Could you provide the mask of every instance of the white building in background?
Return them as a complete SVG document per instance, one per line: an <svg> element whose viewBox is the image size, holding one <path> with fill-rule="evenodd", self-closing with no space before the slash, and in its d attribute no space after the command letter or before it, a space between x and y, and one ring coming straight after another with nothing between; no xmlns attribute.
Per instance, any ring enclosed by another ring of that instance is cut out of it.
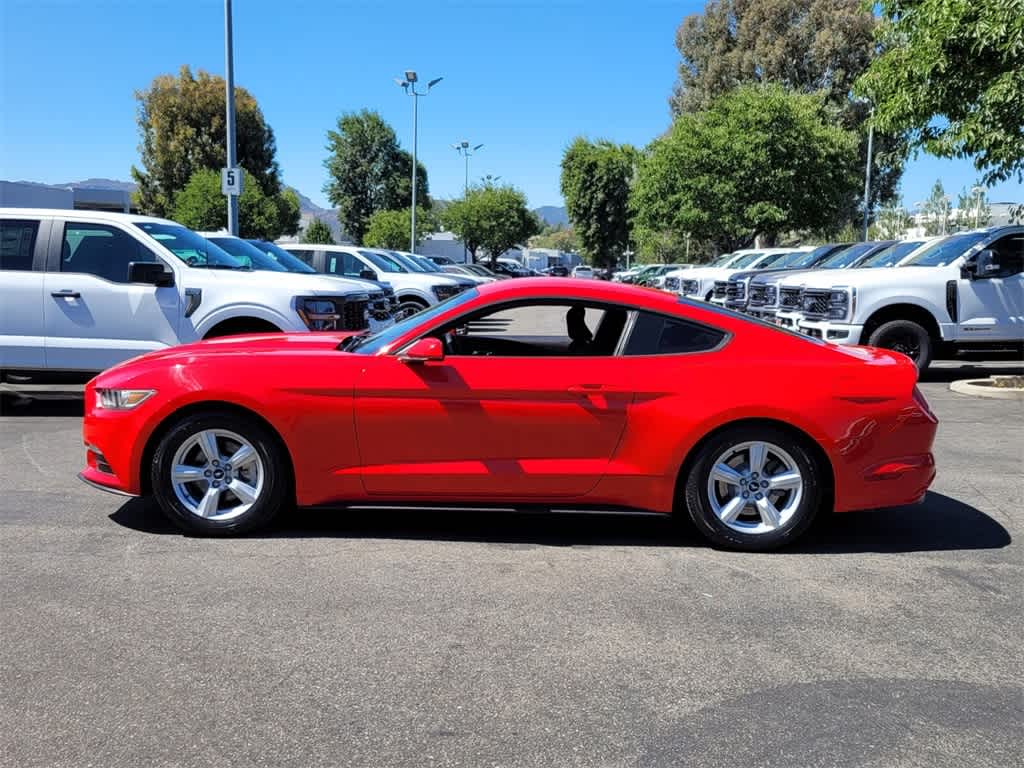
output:
<svg viewBox="0 0 1024 768"><path fill-rule="evenodd" d="M0 207L25 208L45 208L75 210L91 210L126 213L132 212L131 193L126 190L100 187L82 186L59 186L28 182L0 181Z"/></svg>
<svg viewBox="0 0 1024 768"><path fill-rule="evenodd" d="M1013 215L1015 210L1021 209L1021 213L1024 214L1024 204L1007 202L987 202L989 214L987 223L982 222L980 226L1001 226L1016 222ZM970 207L962 209L958 208L949 208L948 225L950 233L957 231L974 229L977 211ZM927 225L941 220L941 215L919 212L912 216L913 226L907 230L905 238L925 237Z"/></svg>

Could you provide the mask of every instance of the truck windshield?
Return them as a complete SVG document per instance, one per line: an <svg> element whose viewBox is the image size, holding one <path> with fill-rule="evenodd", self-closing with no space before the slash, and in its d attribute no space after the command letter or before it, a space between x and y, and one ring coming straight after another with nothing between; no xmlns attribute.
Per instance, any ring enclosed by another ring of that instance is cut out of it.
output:
<svg viewBox="0 0 1024 768"><path fill-rule="evenodd" d="M962 255L972 247L988 237L988 232L975 232L955 235L939 242L917 255L903 266L939 267L948 265Z"/></svg>
<svg viewBox="0 0 1024 768"><path fill-rule="evenodd" d="M859 268L881 268L894 266L905 257L921 245L923 241L918 240L897 243L882 250L877 253L858 265Z"/></svg>
<svg viewBox="0 0 1024 768"><path fill-rule="evenodd" d="M384 272L391 273L403 273L409 271L397 262L379 253L366 250L358 250L359 254L363 257L371 261L374 266Z"/></svg>
<svg viewBox="0 0 1024 768"><path fill-rule="evenodd" d="M221 248L192 231L180 225L155 222L137 222L136 226L191 267L201 268L243 270L248 268Z"/></svg>
<svg viewBox="0 0 1024 768"><path fill-rule="evenodd" d="M825 254L830 253L835 250L835 246L831 244L820 246L811 251L799 254L800 255L785 266L795 268L800 268L816 264Z"/></svg>
<svg viewBox="0 0 1024 768"><path fill-rule="evenodd" d="M743 256L728 266L731 268L742 268L748 266L763 256L763 253L755 252Z"/></svg>
<svg viewBox="0 0 1024 768"><path fill-rule="evenodd" d="M254 246L246 241L231 237L209 237L209 241L217 245L234 257L245 266L253 270L281 272L289 272L286 268Z"/></svg>
<svg viewBox="0 0 1024 768"><path fill-rule="evenodd" d="M317 274L316 270L304 262L273 243L261 240L248 240L250 244L259 249L269 257L276 261L288 271L292 272L310 274Z"/></svg>
<svg viewBox="0 0 1024 768"><path fill-rule="evenodd" d="M823 269L842 269L850 266L872 250L877 247L877 243L868 242L856 244L839 251L822 262L819 267Z"/></svg>

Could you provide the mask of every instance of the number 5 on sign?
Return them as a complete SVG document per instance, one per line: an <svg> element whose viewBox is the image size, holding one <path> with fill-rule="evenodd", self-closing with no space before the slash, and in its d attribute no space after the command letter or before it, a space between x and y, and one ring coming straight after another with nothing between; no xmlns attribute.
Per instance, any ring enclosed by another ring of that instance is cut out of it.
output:
<svg viewBox="0 0 1024 768"><path fill-rule="evenodd" d="M227 195L240 195L242 192L242 172L240 168L222 168L222 194Z"/></svg>

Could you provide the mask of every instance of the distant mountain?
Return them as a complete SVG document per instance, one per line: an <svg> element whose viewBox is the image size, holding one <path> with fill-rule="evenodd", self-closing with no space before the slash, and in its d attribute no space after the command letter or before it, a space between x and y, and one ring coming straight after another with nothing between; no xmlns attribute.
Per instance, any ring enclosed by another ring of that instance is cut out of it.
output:
<svg viewBox="0 0 1024 768"><path fill-rule="evenodd" d="M80 181L54 185L56 186L76 188L85 187L104 189L112 189L121 191L134 192L138 186L134 182L130 182L104 178L91 178Z"/></svg>
<svg viewBox="0 0 1024 768"><path fill-rule="evenodd" d="M534 213L545 222L548 226L558 226L560 225L564 227L569 225L568 215L564 206L543 206L534 209Z"/></svg>

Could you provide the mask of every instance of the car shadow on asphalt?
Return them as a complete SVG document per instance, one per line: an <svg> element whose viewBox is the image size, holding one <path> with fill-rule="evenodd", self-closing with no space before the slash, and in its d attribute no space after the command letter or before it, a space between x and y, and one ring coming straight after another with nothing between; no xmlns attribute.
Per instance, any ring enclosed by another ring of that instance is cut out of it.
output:
<svg viewBox="0 0 1024 768"><path fill-rule="evenodd" d="M691 525L658 515L536 513L491 511L411 510L407 509L339 510L307 509L280 516L270 528L247 535L251 539L337 538L453 541L546 546L667 546L700 547L710 546ZM798 543L780 552L792 554L888 553L954 550L999 549L1012 542L1008 531L990 516L954 498L931 492L920 505L823 516ZM150 500L131 499L109 517L120 526L146 533L182 535Z"/></svg>
<svg viewBox="0 0 1024 768"><path fill-rule="evenodd" d="M969 361L955 361L944 367L933 367L924 372L920 377L920 381L924 383L949 383L960 380L969 379L983 379L995 375L1024 375L1024 363L1009 361L1004 362L996 366L982 366Z"/></svg>

